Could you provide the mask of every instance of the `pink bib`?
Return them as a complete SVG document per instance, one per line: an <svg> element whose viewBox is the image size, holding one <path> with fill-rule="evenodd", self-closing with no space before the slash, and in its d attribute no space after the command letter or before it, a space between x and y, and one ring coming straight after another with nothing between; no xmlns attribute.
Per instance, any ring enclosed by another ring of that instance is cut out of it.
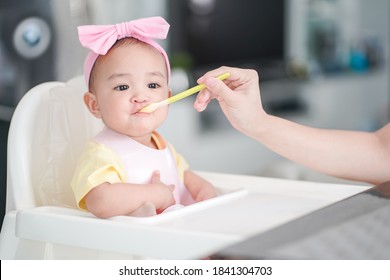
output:
<svg viewBox="0 0 390 280"><path fill-rule="evenodd" d="M116 132L105 127L100 133L95 136L94 140L97 142L105 145L119 155L123 161L129 183L142 184L150 183L152 174L154 171L159 170L161 182L167 185L173 184L175 187L173 194L176 204L187 205L191 204L195 202L191 195L179 178L176 162L172 152L168 145L163 149L160 150L151 148L143 145L127 136Z"/></svg>

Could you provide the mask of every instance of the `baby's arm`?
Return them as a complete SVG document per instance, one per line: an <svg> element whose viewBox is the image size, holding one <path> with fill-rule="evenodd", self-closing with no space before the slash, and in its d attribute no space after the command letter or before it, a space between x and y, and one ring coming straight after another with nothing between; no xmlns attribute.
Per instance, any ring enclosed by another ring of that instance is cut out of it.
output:
<svg viewBox="0 0 390 280"><path fill-rule="evenodd" d="M211 183L199 176L193 172L188 170L187 169L184 173L184 183L194 199L198 202L201 201L209 199L214 197L218 195L215 189Z"/></svg>
<svg viewBox="0 0 390 280"><path fill-rule="evenodd" d="M85 196L85 200L88 211L89 211L99 218L107 218L119 215L127 215L138 209L145 204L153 204L158 212L162 211L166 208L175 203L175 201L172 193L174 188L174 185L166 185L161 182L159 172L154 172L152 176L151 183L143 185L139 184L119 183L110 184L106 182L94 188Z"/></svg>

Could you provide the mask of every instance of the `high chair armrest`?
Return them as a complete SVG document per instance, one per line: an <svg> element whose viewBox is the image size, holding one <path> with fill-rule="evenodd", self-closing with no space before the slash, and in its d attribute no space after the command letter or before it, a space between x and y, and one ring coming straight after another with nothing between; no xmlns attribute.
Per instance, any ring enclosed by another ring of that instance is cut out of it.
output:
<svg viewBox="0 0 390 280"><path fill-rule="evenodd" d="M138 223L128 217L121 217L109 219L99 219L89 213L74 209L48 206L18 211L16 221L16 236L23 239L31 240L84 248L145 257L172 259L191 259L203 257L205 254L232 243L240 240L239 236L229 235L222 235L209 232L196 232L169 228L162 225L154 225Z"/></svg>

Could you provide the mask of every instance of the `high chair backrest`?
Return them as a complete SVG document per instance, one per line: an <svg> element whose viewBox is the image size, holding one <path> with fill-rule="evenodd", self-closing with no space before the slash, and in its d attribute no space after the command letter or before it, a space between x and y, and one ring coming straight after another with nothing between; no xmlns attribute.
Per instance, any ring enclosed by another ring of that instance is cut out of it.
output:
<svg viewBox="0 0 390 280"><path fill-rule="evenodd" d="M66 83L54 82L43 83L31 89L20 101L12 117L8 140L7 179L7 211L25 209L45 205L75 207L75 203L70 185L71 178L79 157L87 141L102 128L102 122L91 115L84 104L83 95L86 90L83 77L79 76Z"/></svg>

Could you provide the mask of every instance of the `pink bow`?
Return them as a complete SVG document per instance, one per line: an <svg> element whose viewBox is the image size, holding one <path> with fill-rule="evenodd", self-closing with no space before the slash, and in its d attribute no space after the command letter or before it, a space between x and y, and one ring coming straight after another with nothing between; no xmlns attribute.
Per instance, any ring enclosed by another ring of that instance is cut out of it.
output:
<svg viewBox="0 0 390 280"><path fill-rule="evenodd" d="M121 39L127 37L132 37L148 43L152 39L165 39L169 29L169 25L162 17L148 17L150 18L145 18L122 23L114 25L92 25L80 26L78 27L79 39L82 45L90 49L97 54L105 55L118 39Z"/></svg>
<svg viewBox="0 0 390 280"><path fill-rule="evenodd" d="M164 49L156 42L152 39L165 39L169 29L169 25L162 17L152 17L148 18L145 18L114 25L94 25L80 26L78 27L79 39L83 47L84 46L92 50L87 56L84 65L84 72L85 80L88 86L91 71L96 60L101 55L105 55L117 40L127 37L132 37L144 42L152 46L162 54L166 63L168 75L168 81L170 76L170 65L168 57Z"/></svg>

